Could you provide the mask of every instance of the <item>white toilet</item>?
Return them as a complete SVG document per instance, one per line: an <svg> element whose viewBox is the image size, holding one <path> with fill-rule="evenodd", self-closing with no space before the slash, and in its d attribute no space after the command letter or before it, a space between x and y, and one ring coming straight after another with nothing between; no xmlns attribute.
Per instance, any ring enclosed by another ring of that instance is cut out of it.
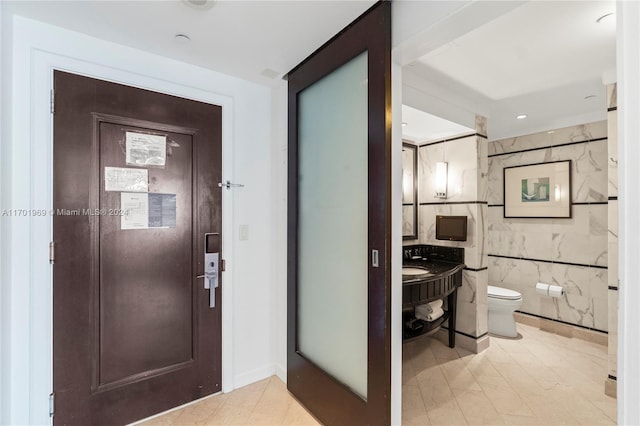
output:
<svg viewBox="0 0 640 426"><path fill-rule="evenodd" d="M515 320L513 315L514 311L520 308L522 304L522 295L516 291L500 287L488 285L488 329L489 333L499 336L508 337L517 337L518 334L516 328Z"/></svg>

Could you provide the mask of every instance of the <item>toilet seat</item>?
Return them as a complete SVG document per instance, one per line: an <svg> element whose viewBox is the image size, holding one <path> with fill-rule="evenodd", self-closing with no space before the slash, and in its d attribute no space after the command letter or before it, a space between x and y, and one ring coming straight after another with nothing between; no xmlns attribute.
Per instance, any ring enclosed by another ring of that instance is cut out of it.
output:
<svg viewBox="0 0 640 426"><path fill-rule="evenodd" d="M520 293L516 291L500 287L493 286L489 285L488 288L488 297L490 298L508 300L520 300L522 297Z"/></svg>

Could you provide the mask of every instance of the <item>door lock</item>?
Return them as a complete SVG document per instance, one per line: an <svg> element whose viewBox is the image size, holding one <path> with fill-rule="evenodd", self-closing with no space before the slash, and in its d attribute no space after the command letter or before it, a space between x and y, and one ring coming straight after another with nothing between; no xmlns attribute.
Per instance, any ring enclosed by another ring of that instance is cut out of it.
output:
<svg viewBox="0 0 640 426"><path fill-rule="evenodd" d="M219 270L218 266L219 260L219 253L205 253L204 278L205 278L204 289L214 289L218 287L218 274Z"/></svg>
<svg viewBox="0 0 640 426"><path fill-rule="evenodd" d="M219 252L214 252L213 237L219 237L219 233L205 233L204 250L204 274L196 277L199 278L204 278L204 288L209 290L209 308L215 308L215 290L219 285L218 281L219 277Z"/></svg>

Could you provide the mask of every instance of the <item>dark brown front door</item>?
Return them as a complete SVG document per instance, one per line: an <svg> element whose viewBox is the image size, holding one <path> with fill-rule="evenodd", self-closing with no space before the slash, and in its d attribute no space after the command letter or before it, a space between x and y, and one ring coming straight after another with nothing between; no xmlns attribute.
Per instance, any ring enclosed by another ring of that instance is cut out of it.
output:
<svg viewBox="0 0 640 426"><path fill-rule="evenodd" d="M209 251L221 252L221 166L221 107L67 73L55 71L53 240L55 244L53 328L53 382L55 397L54 424L122 424L137 420L221 390L221 284L215 291L215 308L210 307L210 295L199 275L204 273L205 234L214 233L208 240Z"/></svg>

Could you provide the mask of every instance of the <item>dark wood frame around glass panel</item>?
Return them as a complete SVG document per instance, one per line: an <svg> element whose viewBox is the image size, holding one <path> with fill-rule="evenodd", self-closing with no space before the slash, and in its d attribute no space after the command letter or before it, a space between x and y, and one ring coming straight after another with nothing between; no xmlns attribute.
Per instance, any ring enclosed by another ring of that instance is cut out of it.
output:
<svg viewBox="0 0 640 426"><path fill-rule="evenodd" d="M377 3L288 74L288 270L288 327L287 336L288 388L323 424L390 424L391 398L391 220L391 2L383 1ZM298 350L298 313L297 309L298 281L298 96L306 88L365 51L368 55L368 250L379 250L379 267L368 266L367 396L365 400L304 357Z"/></svg>
<svg viewBox="0 0 640 426"><path fill-rule="evenodd" d="M402 207L403 215L403 240L413 240L418 239L418 158L418 146L410 143L403 142L403 151L408 150L413 151L413 160L411 165L405 164L404 155L403 156L403 203ZM410 166L412 169L412 178L410 183L412 187L407 191L404 187L407 183L404 178L405 174L405 169ZM413 220L411 232L407 232L405 221L406 216L404 210L411 207L412 212L408 213ZM408 192L412 193L412 198L411 202L406 202L404 195Z"/></svg>

